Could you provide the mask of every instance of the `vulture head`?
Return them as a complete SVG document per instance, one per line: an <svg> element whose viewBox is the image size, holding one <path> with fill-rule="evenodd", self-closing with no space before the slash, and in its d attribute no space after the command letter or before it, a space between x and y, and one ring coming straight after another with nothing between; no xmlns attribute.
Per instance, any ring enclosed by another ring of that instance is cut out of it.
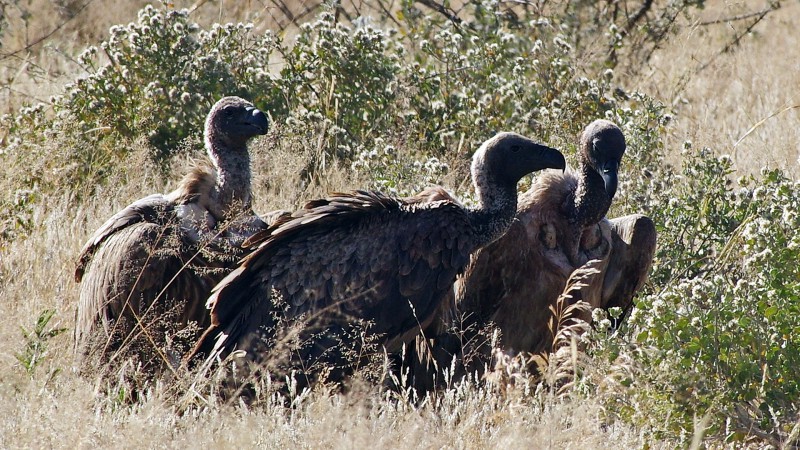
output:
<svg viewBox="0 0 800 450"><path fill-rule="evenodd" d="M512 132L501 132L484 142L473 156L471 169L476 191L480 192L490 186L496 186L502 189L516 189L516 184L526 175L536 171L548 168L565 169L565 158L559 151Z"/></svg>
<svg viewBox="0 0 800 450"><path fill-rule="evenodd" d="M581 138L581 158L583 163L597 173L602 178L609 200L614 197L617 187L617 173L621 159L626 149L625 139L621 130L613 123L607 120L599 119L588 125L583 132Z"/></svg>
<svg viewBox="0 0 800 450"><path fill-rule="evenodd" d="M268 122L266 115L251 103L241 98L233 96L229 96L221 99L212 107L207 117L205 125L205 137L207 148L245 149L246 142L254 136L267 134Z"/></svg>
<svg viewBox="0 0 800 450"><path fill-rule="evenodd" d="M473 211L474 224L480 238L479 247L488 244L503 235L511 224L517 208L517 182L527 174L547 168L562 169L566 167L564 156L558 151L515 133L502 132L484 142L473 156L471 171L476 194L479 200L478 208Z"/></svg>

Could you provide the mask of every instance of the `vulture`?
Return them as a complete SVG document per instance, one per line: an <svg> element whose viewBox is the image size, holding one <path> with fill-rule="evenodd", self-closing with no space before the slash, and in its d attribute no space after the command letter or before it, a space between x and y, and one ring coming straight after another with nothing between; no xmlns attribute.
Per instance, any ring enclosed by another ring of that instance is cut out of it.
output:
<svg viewBox="0 0 800 450"><path fill-rule="evenodd" d="M173 191L165 195L154 194L134 202L114 215L89 238L81 252L75 273L76 282L81 282L74 337L76 359L80 366L92 360L104 364L124 356L136 356L146 368L156 369L168 363L174 366L196 337L210 322L205 304L213 286L229 272L246 252L241 243L253 233L266 228L266 224L251 210L251 183L250 160L247 143L254 136L267 134L268 117L249 102L238 97L224 97L212 107L205 122L204 139L209 161L196 164ZM195 334L184 337L184 350L169 351L168 347L176 347L181 331L194 324Z"/></svg>
<svg viewBox="0 0 800 450"><path fill-rule="evenodd" d="M212 323L198 342L188 360L205 361L207 366L232 355L236 367L255 367L256 373L244 368L242 373L257 376L259 370L300 370L300 384L342 380L370 355L379 355L381 346L391 353L413 339L422 327L427 326L452 288L454 280L467 264L471 253L502 236L514 218L517 202L517 183L524 175L546 168L565 169L565 159L560 152L515 133L502 132L484 142L472 157L471 173L478 201L474 208L464 208L439 187L408 200L389 197L377 192L355 191L309 202L305 207L249 241L258 247L216 287L208 302Z"/></svg>
<svg viewBox="0 0 800 450"><path fill-rule="evenodd" d="M454 357L470 372L483 369L491 352L483 334L495 328L500 330L500 347L507 354L526 352L537 353L551 350L552 334L549 328L550 310L564 290L572 273L591 260L601 260L592 266L601 272L575 296L596 308L620 307L626 312L631 307L634 296L644 283L655 252L656 232L652 221L644 215L633 215L611 220L604 219L617 188L617 170L626 147L624 135L615 124L606 120L596 120L586 127L580 138L579 169L544 173L537 178L531 188L520 196L516 218L504 236L476 252L462 275L455 284L455 308L447 314L440 314L423 333L410 353L409 363L418 389L427 390L436 386L431 374L439 367L449 367Z"/></svg>

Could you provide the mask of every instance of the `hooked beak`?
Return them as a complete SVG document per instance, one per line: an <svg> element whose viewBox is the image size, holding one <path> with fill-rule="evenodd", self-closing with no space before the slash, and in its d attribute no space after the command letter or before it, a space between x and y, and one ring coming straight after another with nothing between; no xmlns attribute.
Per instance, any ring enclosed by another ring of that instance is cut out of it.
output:
<svg viewBox="0 0 800 450"><path fill-rule="evenodd" d="M599 172L604 181L605 190L610 198L613 198L616 192L618 181L617 177L619 165L619 160L614 159L606 161L599 169Z"/></svg>
<svg viewBox="0 0 800 450"><path fill-rule="evenodd" d="M537 159L541 166L536 170L539 170L548 168L565 170L566 166L566 162L562 153L558 150L542 145L538 145L539 154Z"/></svg>
<svg viewBox="0 0 800 450"><path fill-rule="evenodd" d="M259 134L263 135L267 133L268 129L268 120L266 116L263 112L258 109L254 107L247 107L246 110L248 114L246 117L245 122L255 127L259 130Z"/></svg>

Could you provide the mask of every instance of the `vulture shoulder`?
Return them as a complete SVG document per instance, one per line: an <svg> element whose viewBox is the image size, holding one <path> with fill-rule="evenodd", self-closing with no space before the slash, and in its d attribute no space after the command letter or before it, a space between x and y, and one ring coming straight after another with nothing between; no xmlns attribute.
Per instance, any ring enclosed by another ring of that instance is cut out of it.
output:
<svg viewBox="0 0 800 450"><path fill-rule="evenodd" d="M114 215L101 226L87 241L80 253L75 273L75 278L77 282L81 281L88 265L99 247L113 235L121 230L138 223L157 223L164 220L172 208L172 202L162 194L154 194L136 201Z"/></svg>

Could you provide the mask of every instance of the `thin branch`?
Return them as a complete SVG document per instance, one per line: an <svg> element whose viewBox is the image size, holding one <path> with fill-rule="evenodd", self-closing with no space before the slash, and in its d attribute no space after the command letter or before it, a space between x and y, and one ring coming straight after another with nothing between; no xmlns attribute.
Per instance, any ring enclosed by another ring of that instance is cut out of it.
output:
<svg viewBox="0 0 800 450"><path fill-rule="evenodd" d="M628 21L626 25L624 30L626 34L630 32L633 28L650 10L653 4L653 0L646 0L639 9Z"/></svg>
<svg viewBox="0 0 800 450"><path fill-rule="evenodd" d="M317 2L309 6L304 1L303 5L305 9L299 13L295 16L295 20L300 21L304 20L307 16L314 12L318 10L318 9L324 2Z"/></svg>
<svg viewBox="0 0 800 450"><path fill-rule="evenodd" d="M775 4L764 10L758 12L756 18L743 32L736 35L732 41L726 44L724 48L712 56L705 62L690 70L683 74L675 85L675 92L679 92L683 91L693 77L707 68L721 55L730 51L737 46L743 37L751 32L757 24L761 22L765 18L767 14L780 8L780 4Z"/></svg>
<svg viewBox="0 0 800 450"><path fill-rule="evenodd" d="M276 7L283 13L285 18L287 18L295 27L299 27L299 24L297 23L294 15L286 4L281 0L270 0L271 3ZM285 29L286 25L278 24L282 31Z"/></svg>
<svg viewBox="0 0 800 450"><path fill-rule="evenodd" d="M379 0L376 2L384 14L384 17L387 17L399 28L403 27L400 23L394 16L386 5L385 5L383 0Z"/></svg>
<svg viewBox="0 0 800 450"><path fill-rule="evenodd" d="M734 47L738 46L742 38L751 32L757 24L758 24L765 18L767 14L775 10L775 7L771 7L760 12L759 13L754 21L742 32L736 35L732 41L727 44L724 48L705 63L698 67L694 74L696 74L707 68L709 66L721 55L730 52Z"/></svg>
<svg viewBox="0 0 800 450"><path fill-rule="evenodd" d="M459 17L451 10L433 0L417 0L417 2L445 16L449 20L455 24L460 26L462 24L463 20Z"/></svg>
<svg viewBox="0 0 800 450"><path fill-rule="evenodd" d="M717 24L721 24L744 20L764 14L769 12L774 9L774 6L769 6L763 10L731 17L701 22L696 25L701 26L705 26Z"/></svg>

